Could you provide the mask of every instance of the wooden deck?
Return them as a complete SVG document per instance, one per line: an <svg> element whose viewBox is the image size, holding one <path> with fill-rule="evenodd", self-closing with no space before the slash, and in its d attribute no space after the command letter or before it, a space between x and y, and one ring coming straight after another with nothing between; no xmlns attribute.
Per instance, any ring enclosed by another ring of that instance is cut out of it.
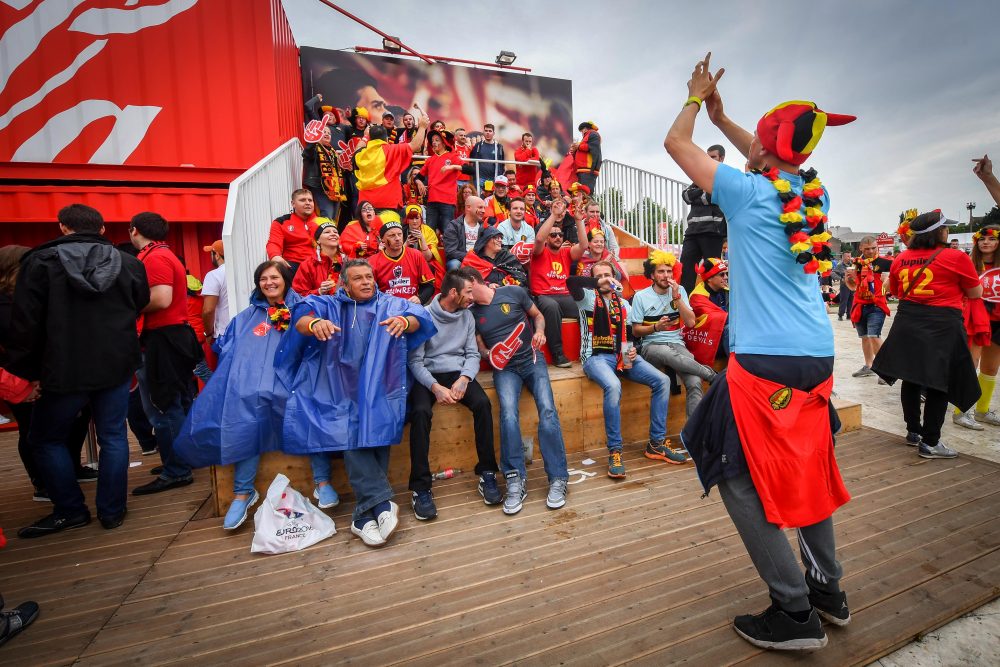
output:
<svg viewBox="0 0 1000 667"><path fill-rule="evenodd" d="M572 485L568 506L556 512L544 508L544 473L538 460L529 470L529 497L524 510L513 518L482 504L469 473L435 486L440 516L427 524L414 521L404 494L401 527L385 549L369 550L348 532L349 506L334 511L339 534L297 555L261 556L248 553L252 525L227 535L216 518L194 518L210 494L205 472L194 487L131 501L129 519L121 529L105 532L96 522L84 529L30 542L11 535L47 508L32 502L9 435L0 435L0 522L12 539L0 556L0 587L11 605L31 597L43 610L35 625L0 650L1 664L232 664L489 665L622 664L776 664L801 661L824 665L864 664L1000 594L1000 466L968 456L950 461L924 461L895 436L865 428L839 438L838 456L853 501L837 513L838 550L854 620L847 629L828 628L829 647L800 657L760 652L738 638L729 625L734 614L765 608L767 597L715 492L703 500L692 466L671 466L643 459L637 446L627 449L628 480L608 480L601 450L570 455L570 466L598 473ZM150 461L132 471L133 482L144 482ZM587 453L598 462L590 467L580 465Z"/></svg>

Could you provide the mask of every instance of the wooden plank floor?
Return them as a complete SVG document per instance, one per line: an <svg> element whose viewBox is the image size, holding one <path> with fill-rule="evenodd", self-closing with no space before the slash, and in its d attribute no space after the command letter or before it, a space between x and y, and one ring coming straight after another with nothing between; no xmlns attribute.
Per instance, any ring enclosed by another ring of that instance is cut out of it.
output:
<svg viewBox="0 0 1000 667"><path fill-rule="evenodd" d="M333 510L339 534L297 555L263 556L249 554L252 525L227 535L216 518L190 520L207 491L202 487L134 502L126 530L106 532L97 526L29 544L16 539L0 556L0 587L12 602L31 595L43 605L37 624L0 651L0 663L108 665L117 664L328 664L489 665L722 664L798 662L835 665L864 664L1000 594L1000 466L974 458L926 462L897 437L867 428L839 438L837 453L853 501L836 513L838 548L854 620L846 629L829 628L830 644L820 652L799 656L760 652L738 638L729 626L733 615L766 607L767 596L715 492L703 500L692 466L671 466L644 459L638 446L626 449L627 481L605 478L601 451L590 452L597 475L572 485L568 506L556 512L544 508L544 472L539 461L529 468L529 495L524 510L513 518L482 504L469 474L435 485L440 517L424 524L413 519L404 493L401 527L385 549L369 550L348 532L349 506ZM15 485L5 473L0 499L15 502ZM5 508L0 514L4 526L14 526ZM569 464L584 469L578 453Z"/></svg>

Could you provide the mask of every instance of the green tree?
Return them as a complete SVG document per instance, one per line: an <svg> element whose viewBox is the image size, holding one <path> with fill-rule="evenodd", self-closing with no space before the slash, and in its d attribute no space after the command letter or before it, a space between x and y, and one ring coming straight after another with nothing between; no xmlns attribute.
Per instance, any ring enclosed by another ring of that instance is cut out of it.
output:
<svg viewBox="0 0 1000 667"><path fill-rule="evenodd" d="M976 227L976 232L980 228L987 225L1000 225L1000 206L994 206L981 220L981 221Z"/></svg>

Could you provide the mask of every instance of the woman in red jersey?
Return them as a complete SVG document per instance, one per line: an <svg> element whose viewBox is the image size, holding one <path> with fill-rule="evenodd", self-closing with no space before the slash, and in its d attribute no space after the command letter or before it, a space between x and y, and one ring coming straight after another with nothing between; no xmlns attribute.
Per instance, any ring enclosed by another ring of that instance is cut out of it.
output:
<svg viewBox="0 0 1000 667"><path fill-rule="evenodd" d="M908 443L919 446L918 454L924 458L955 458L957 453L940 441L940 433L949 401L964 412L979 399L980 392L966 337L963 315L963 298L978 299L983 292L979 277L969 257L960 250L948 248L948 220L937 210L915 217L909 226L913 234L907 249L896 257L890 268L890 290L900 301L894 325L872 364L872 370L891 385L898 379L902 380L901 401ZM921 387L927 391L921 420Z"/></svg>
<svg viewBox="0 0 1000 667"><path fill-rule="evenodd" d="M301 263L292 283L292 289L301 296L333 294L337 288L342 267L347 260L346 256L341 250L341 242L336 223L328 219L318 218L314 237L316 246L314 255Z"/></svg>

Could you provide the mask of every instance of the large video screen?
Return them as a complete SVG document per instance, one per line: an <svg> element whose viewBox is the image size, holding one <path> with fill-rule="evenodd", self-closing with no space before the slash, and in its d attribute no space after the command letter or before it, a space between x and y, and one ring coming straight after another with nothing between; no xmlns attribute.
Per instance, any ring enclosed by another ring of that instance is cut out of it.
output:
<svg viewBox="0 0 1000 667"><path fill-rule="evenodd" d="M420 60L360 54L306 47L300 49L303 82L303 99L308 100L318 93L323 94L323 104L339 108L361 106L368 108L372 122L379 122L386 110L393 113L396 126L402 126L402 114L416 102L433 120L442 120L450 131L463 126L475 142L480 135L484 124L491 123L496 127L497 139L504 145L508 159L513 160L513 150L520 145L522 132L532 132L542 158L552 158L556 165L568 149L573 136L572 119L572 88L570 80L559 79L440 63L429 65Z"/></svg>

